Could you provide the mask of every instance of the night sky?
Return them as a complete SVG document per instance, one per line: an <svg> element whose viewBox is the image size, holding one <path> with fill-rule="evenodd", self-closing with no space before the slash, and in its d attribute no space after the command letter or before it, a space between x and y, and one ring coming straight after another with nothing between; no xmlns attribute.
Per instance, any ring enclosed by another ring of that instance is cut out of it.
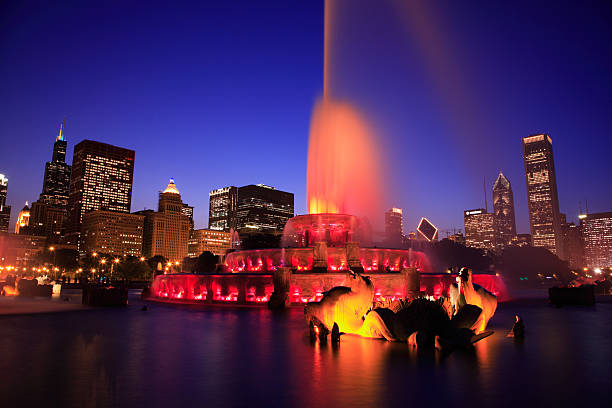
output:
<svg viewBox="0 0 612 408"><path fill-rule="evenodd" d="M293 1L229 1L140 3L127 1L85 2L4 1L0 5L0 134L0 171L9 177L8 201L13 207L11 230L23 202L36 200L41 191L45 162L51 159L52 145L61 121L65 116L70 164L74 145L86 138L136 150L132 211L157 207L157 194L173 176L184 201L194 206L196 227L207 227L208 191L223 186L262 183L295 193L296 213L306 212L306 168L309 127L312 109L323 88L323 0ZM463 210L483 206L483 176L486 181L490 209L490 189L500 169L509 178L514 190L518 232L529 231L521 137L544 131L552 136L561 210L573 221L587 199L590 212L612 211L611 153L612 102L612 2L536 2L339 0L339 17L334 23L333 84L335 95L360 107L377 131L388 176L381 182L389 192L388 204L405 208L405 231L414 230L420 216L426 216L441 229L463 228Z"/></svg>

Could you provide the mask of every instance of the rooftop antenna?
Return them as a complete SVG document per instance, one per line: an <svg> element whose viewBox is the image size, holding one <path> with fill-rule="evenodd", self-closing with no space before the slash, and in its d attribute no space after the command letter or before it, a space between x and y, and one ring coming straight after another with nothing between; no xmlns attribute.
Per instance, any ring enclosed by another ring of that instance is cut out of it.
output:
<svg viewBox="0 0 612 408"><path fill-rule="evenodd" d="M488 213L487 203L486 186L486 177L487 176L483 177L483 183L484 199L485 209L485 213Z"/></svg>

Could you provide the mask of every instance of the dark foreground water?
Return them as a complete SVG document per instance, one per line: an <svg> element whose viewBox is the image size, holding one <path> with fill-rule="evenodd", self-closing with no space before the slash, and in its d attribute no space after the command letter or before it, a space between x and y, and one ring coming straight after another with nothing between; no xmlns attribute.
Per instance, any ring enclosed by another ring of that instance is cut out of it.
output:
<svg viewBox="0 0 612 408"><path fill-rule="evenodd" d="M582 406L593 403L607 406L612 390L612 303L600 303L595 307L554 308L547 306L544 299L502 304L490 325L497 333L477 344L474 350L458 352L445 356L435 352L419 353L402 344L344 336L339 347L312 345L308 340L301 308L278 314L265 310L197 309L151 303L151 311L139 311L143 303L133 296L128 309L107 309L39 315L0 317L0 406L75 407L113 406L130 407L173 407L344 406L401 407L448 406ZM528 334L523 344L504 337L512 324L514 311L524 316Z"/></svg>

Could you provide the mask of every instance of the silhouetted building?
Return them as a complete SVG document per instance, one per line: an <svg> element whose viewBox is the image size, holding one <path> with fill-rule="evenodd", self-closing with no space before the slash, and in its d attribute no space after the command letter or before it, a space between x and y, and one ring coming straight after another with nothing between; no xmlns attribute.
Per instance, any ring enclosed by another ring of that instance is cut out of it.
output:
<svg viewBox="0 0 612 408"><path fill-rule="evenodd" d="M19 213L15 226L15 231L14 229L15 234L20 234L20 233L24 234L28 232L29 228L30 213L30 209L26 200L25 205Z"/></svg>
<svg viewBox="0 0 612 408"><path fill-rule="evenodd" d="M576 225L572 222L570 223L564 223L562 227L563 233L564 253L570 267L574 269L578 269L584 266L584 245L582 235L582 225Z"/></svg>
<svg viewBox="0 0 612 408"><path fill-rule="evenodd" d="M584 240L584 251L586 266L590 268L599 268L612 267L612 212L605 212L603 213L592 213L581 216L583 238Z"/></svg>
<svg viewBox="0 0 612 408"><path fill-rule="evenodd" d="M465 246L490 250L495 249L495 215L492 213L487 213L486 209L478 209L468 210L464 211Z"/></svg>
<svg viewBox="0 0 612 408"><path fill-rule="evenodd" d="M69 218L66 234L66 238L69 243L80 245L80 230L83 217L87 212L101 209L105 210L130 213L134 165L135 151L95 141L85 140L75 146L74 151L68 204Z"/></svg>
<svg viewBox="0 0 612 408"><path fill-rule="evenodd" d="M179 192L172 178L166 189L159 194L158 211L154 212L150 210L135 213L145 215L145 219L143 239L143 252L145 257L149 258L158 255L160 255L172 262L181 261L188 255L188 245L190 225L189 217L183 214L183 203Z"/></svg>
<svg viewBox="0 0 612 408"><path fill-rule="evenodd" d="M503 248L511 243L516 234L516 227L514 206L513 193L509 180L501 172L493 185L493 206L495 218L495 232L496 246Z"/></svg>
<svg viewBox="0 0 612 408"><path fill-rule="evenodd" d="M389 210L385 212L385 240L387 244L394 245L402 245L403 229L403 220L402 209L393 207Z"/></svg>
<svg viewBox="0 0 612 408"><path fill-rule="evenodd" d="M189 240L188 256L192 258L196 258L205 251L208 251L216 255L223 257L228 249L231 249L232 245L232 234L228 232L206 229L199 229L193 231L192 237Z"/></svg>
<svg viewBox="0 0 612 408"><path fill-rule="evenodd" d="M67 142L64 137L64 129L65 123L60 125L60 129L53 147L52 161L46 163L42 191L40 195L39 201L54 206L63 208L67 208L70 184L71 168L65 161L66 157Z"/></svg>
<svg viewBox="0 0 612 408"><path fill-rule="evenodd" d="M466 245L466 239L462 232L458 232L449 236L448 235L448 239L454 242L462 245Z"/></svg>
<svg viewBox="0 0 612 408"><path fill-rule="evenodd" d="M236 215L236 230L247 233L251 232L282 233L282 232L287 221L294 216L294 197L293 193L284 192L262 184L250 185L238 188L238 197Z"/></svg>
<svg viewBox="0 0 612 408"><path fill-rule="evenodd" d="M8 178L4 174L0 174L0 232L8 232L9 228L10 219L11 207L6 204L8 184Z"/></svg>
<svg viewBox="0 0 612 408"><path fill-rule="evenodd" d="M49 242L56 243L60 241L63 234L66 217L67 212L65 208L60 207L45 203L39 200L40 201L33 202L30 209L29 230L32 235L44 236L48 238Z"/></svg>
<svg viewBox="0 0 612 408"><path fill-rule="evenodd" d="M209 192L209 229L228 232L236 229L236 214L238 195L238 189L233 186L222 188L215 190Z"/></svg>
<svg viewBox="0 0 612 408"><path fill-rule="evenodd" d="M144 221L145 217L141 215L103 210L96 210L88 212L84 215L81 228L81 232L82 251L86 253L91 253L96 252L116 256L134 256L138 257L142 256Z"/></svg>
<svg viewBox="0 0 612 408"><path fill-rule="evenodd" d="M527 189L530 224L532 239L532 245L538 247L545 247L564 260L562 233L556 179L551 138L546 134L537 134L522 139L523 152Z"/></svg>

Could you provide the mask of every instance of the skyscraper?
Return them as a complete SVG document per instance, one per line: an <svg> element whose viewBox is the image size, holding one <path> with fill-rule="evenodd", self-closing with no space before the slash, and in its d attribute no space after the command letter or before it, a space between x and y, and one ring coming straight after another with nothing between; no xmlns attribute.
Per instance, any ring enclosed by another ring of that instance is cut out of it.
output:
<svg viewBox="0 0 612 408"><path fill-rule="evenodd" d="M567 222L562 225L564 250L565 257L569 264L570 268L578 269L584 267L584 247L582 231L583 229L583 224L576 225L572 222L568 223Z"/></svg>
<svg viewBox="0 0 612 408"><path fill-rule="evenodd" d="M274 187L267 186L262 184L256 185L250 185L238 188L238 197L236 215L236 230L243 232L259 232L282 233L282 232L287 221L294 216L294 194L278 190Z"/></svg>
<svg viewBox="0 0 612 408"><path fill-rule="evenodd" d="M509 245L516 234L516 227L513 196L513 192L509 181L501 171L493 186L493 205L495 220L495 225L496 245L502 248Z"/></svg>
<svg viewBox="0 0 612 408"><path fill-rule="evenodd" d="M55 141L53 149L52 160L46 163L44 177L42 192L39 199L43 203L62 208L66 208L68 201L70 182L71 167L65 162L66 156L67 143L64 137L64 130L65 122L60 125L60 129Z"/></svg>
<svg viewBox="0 0 612 408"><path fill-rule="evenodd" d="M236 212L238 196L238 189L232 185L228 187L222 188L210 191L209 196L209 229L228 232L232 229L236 230Z"/></svg>
<svg viewBox="0 0 612 408"><path fill-rule="evenodd" d="M530 225L533 246L545 247L563 259L563 243L558 197L551 138L546 134L537 134L522 138L522 141L527 190Z"/></svg>
<svg viewBox="0 0 612 408"><path fill-rule="evenodd" d="M38 200L31 204L28 232L33 234L45 236L52 242L56 242L62 239L64 229L64 225L67 218L67 207L71 169L69 165L65 163L67 143L64 138L65 126L65 122L60 125L59 133L56 138L53 148L52 160L46 163L45 168L42 191Z"/></svg>
<svg viewBox="0 0 612 408"><path fill-rule="evenodd" d="M589 268L603 268L612 267L612 212L605 212L603 213L593 213L580 216L583 230L584 248L584 253L586 264Z"/></svg>
<svg viewBox="0 0 612 408"><path fill-rule="evenodd" d="M180 194L172 178L170 181L166 189L159 194L158 212L146 211L136 213L145 215L143 242L143 252L144 256L149 257L160 255L173 262L181 262L188 254L188 245L190 224L189 217L183 214L183 205Z"/></svg>
<svg viewBox="0 0 612 408"><path fill-rule="evenodd" d="M74 146L73 163L70 184L68 205L69 215L66 236L69 243L79 245L80 229L84 213L99 209L130 213L135 151L95 141L85 140Z"/></svg>
<svg viewBox="0 0 612 408"><path fill-rule="evenodd" d="M486 209L478 209L468 210L464 211L464 225L466 246L471 247L492 250L495 246L495 230L494 223L495 215L492 213L487 213Z"/></svg>
<svg viewBox="0 0 612 408"><path fill-rule="evenodd" d="M4 174L0 174L0 232L8 232L10 220L11 207L6 204L7 193L8 185L8 178Z"/></svg>
<svg viewBox="0 0 612 408"><path fill-rule="evenodd" d="M393 245L399 245L402 243L403 231L403 222L402 209L393 207L389 210L385 212L385 239L388 244Z"/></svg>
<svg viewBox="0 0 612 408"><path fill-rule="evenodd" d="M194 212L194 208L193 206L189 206L187 203L183 203L182 211L183 215L187 216L189 218L190 228L190 238L194 230L194 220L193 216Z"/></svg>

